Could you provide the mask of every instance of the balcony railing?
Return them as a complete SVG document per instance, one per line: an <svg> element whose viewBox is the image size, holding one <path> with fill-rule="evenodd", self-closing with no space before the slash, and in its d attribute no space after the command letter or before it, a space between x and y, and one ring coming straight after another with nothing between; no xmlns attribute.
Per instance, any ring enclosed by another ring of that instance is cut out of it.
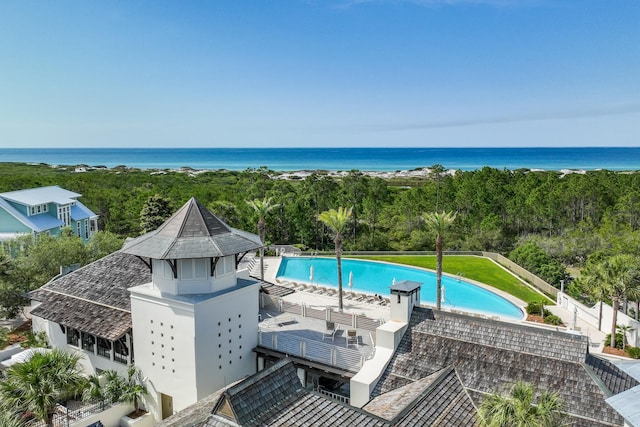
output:
<svg viewBox="0 0 640 427"><path fill-rule="evenodd" d="M365 356L356 350L340 347L282 332L278 332L265 330L260 330L258 338L258 345L262 347L278 351L288 355L298 357L328 365L352 372L357 372L363 365L365 360Z"/></svg>

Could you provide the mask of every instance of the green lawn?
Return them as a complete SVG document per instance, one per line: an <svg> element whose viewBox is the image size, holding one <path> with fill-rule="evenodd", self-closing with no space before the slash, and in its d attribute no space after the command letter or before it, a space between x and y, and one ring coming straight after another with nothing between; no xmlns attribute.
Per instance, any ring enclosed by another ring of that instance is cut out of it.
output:
<svg viewBox="0 0 640 427"><path fill-rule="evenodd" d="M521 282L511 274L495 264L489 259L475 256L445 255L443 258L443 272L454 275L460 274L467 278L489 285L495 288L506 292L528 303L534 301L541 301L544 297L540 294ZM436 257L431 255L391 255L389 256L364 256L352 257L372 260L383 261L431 269L436 270Z"/></svg>

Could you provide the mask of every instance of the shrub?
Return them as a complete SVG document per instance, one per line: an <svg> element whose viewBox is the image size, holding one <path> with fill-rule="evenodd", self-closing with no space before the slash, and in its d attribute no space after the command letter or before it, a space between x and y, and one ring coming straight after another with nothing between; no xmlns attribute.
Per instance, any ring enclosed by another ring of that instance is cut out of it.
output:
<svg viewBox="0 0 640 427"><path fill-rule="evenodd" d="M562 320L559 316L551 314L547 315L545 313L544 322L544 323L554 325L561 325L563 324Z"/></svg>
<svg viewBox="0 0 640 427"><path fill-rule="evenodd" d="M542 307L542 303L538 301L531 301L527 306L526 310L528 314L535 314L540 315L541 313Z"/></svg>
<svg viewBox="0 0 640 427"><path fill-rule="evenodd" d="M33 348L37 347L42 348L48 348L49 346L48 338L46 332L42 331L34 334L34 333L30 331L26 333L27 339L21 343L21 348Z"/></svg>
<svg viewBox="0 0 640 427"><path fill-rule="evenodd" d="M6 347L9 342L9 329L2 327L0 327L0 349L2 349Z"/></svg>
<svg viewBox="0 0 640 427"><path fill-rule="evenodd" d="M628 356L634 359L640 359L640 347L628 347L626 350Z"/></svg>
<svg viewBox="0 0 640 427"><path fill-rule="evenodd" d="M542 315L542 310L543 302L535 301L533 301L528 304L526 309L528 314L538 315ZM549 310L545 309L544 312L544 317L551 316L552 314Z"/></svg>
<svg viewBox="0 0 640 427"><path fill-rule="evenodd" d="M615 348L622 349L623 344L623 340L622 333L616 333L615 340ZM607 334L604 344L606 347L610 346L611 334Z"/></svg>

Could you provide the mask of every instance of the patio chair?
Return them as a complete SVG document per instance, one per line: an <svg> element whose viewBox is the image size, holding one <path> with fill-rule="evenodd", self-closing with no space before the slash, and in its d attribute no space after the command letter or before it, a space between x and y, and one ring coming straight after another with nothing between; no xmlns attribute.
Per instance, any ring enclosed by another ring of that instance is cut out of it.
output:
<svg viewBox="0 0 640 427"><path fill-rule="evenodd" d="M337 331L336 327L335 322L330 321L326 321L326 328L324 332L323 333L323 342L326 338L330 338L332 342L333 340L334 342L336 331Z"/></svg>
<svg viewBox="0 0 640 427"><path fill-rule="evenodd" d="M359 337L357 334L357 330L353 329L349 329L348 331L347 329L347 336L346 347L347 347L351 344L355 345L357 349L359 345Z"/></svg>

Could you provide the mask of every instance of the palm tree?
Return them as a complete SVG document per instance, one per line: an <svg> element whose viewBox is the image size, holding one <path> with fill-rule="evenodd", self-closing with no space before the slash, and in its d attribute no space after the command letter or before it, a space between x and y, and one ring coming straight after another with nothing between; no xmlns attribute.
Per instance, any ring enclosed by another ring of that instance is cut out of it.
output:
<svg viewBox="0 0 640 427"><path fill-rule="evenodd" d="M257 225L259 236L263 245L265 241L265 219L268 213L279 205L271 204L271 198L266 197L262 200L258 199L247 201L247 204L254 210L258 217L258 221ZM263 259L264 253L264 247L260 247L260 279L264 281L264 263Z"/></svg>
<svg viewBox="0 0 640 427"><path fill-rule="evenodd" d="M436 255L437 259L436 272L436 309L441 310L441 292L442 270L442 264L444 235L451 226L456 218L456 213L450 212L444 212L440 213L435 212L422 215L427 227L431 233L435 234Z"/></svg>
<svg viewBox="0 0 640 427"><path fill-rule="evenodd" d="M489 427L553 427L562 425L565 415L561 412L565 407L564 403L557 393L542 392L539 396L535 405L534 400L535 390L533 385L518 380L511 388L508 395L496 393L489 395L481 404L479 410L482 425Z"/></svg>
<svg viewBox="0 0 640 427"><path fill-rule="evenodd" d="M2 408L0 411L0 426L5 427L26 427L26 425L19 415L14 412L11 408Z"/></svg>
<svg viewBox="0 0 640 427"><path fill-rule="evenodd" d="M622 254L613 256L601 262L601 277L606 287L607 294L612 302L612 321L610 347L615 349L615 341L618 309L621 300L626 296L627 290L633 287L640 279L640 273L636 266L638 261L634 256L626 254Z"/></svg>
<svg viewBox="0 0 640 427"><path fill-rule="evenodd" d="M626 338L626 334L635 330L634 328L629 325L617 325L616 330L621 333L622 337L622 350L626 349L626 345L627 343Z"/></svg>
<svg viewBox="0 0 640 427"><path fill-rule="evenodd" d="M85 389L83 390L82 397L83 401L88 402L95 402L104 399L103 386L102 388L100 377L97 375L90 375L87 380L87 384Z"/></svg>
<svg viewBox="0 0 640 427"><path fill-rule="evenodd" d="M583 270L579 280L583 284L585 289L596 298L599 302L598 330L602 330L603 304L604 299L608 296L608 285L605 280L605 272L603 268L603 263L592 264Z"/></svg>
<svg viewBox="0 0 640 427"><path fill-rule="evenodd" d="M127 374L126 387L124 388L124 392L122 396L122 401L133 404L135 412L137 412L139 408L139 402L142 397L148 393L148 391L143 381L141 373L133 364L128 367Z"/></svg>
<svg viewBox="0 0 640 427"><path fill-rule="evenodd" d="M348 223L352 213L352 208L347 209L339 206L338 210L331 209L323 212L318 215L318 219L328 226L335 234L334 240L335 246L337 264L338 286L339 310L343 311L342 281L342 273L341 258L343 245L342 242L342 235Z"/></svg>
<svg viewBox="0 0 640 427"><path fill-rule="evenodd" d="M81 393L86 384L86 380L82 374L79 365L80 355L55 349L45 353L34 353L30 359L25 362L16 364L5 371L5 378L0 384L0 399L5 405L23 413L31 413L48 426L52 426L56 405L60 402Z"/></svg>

